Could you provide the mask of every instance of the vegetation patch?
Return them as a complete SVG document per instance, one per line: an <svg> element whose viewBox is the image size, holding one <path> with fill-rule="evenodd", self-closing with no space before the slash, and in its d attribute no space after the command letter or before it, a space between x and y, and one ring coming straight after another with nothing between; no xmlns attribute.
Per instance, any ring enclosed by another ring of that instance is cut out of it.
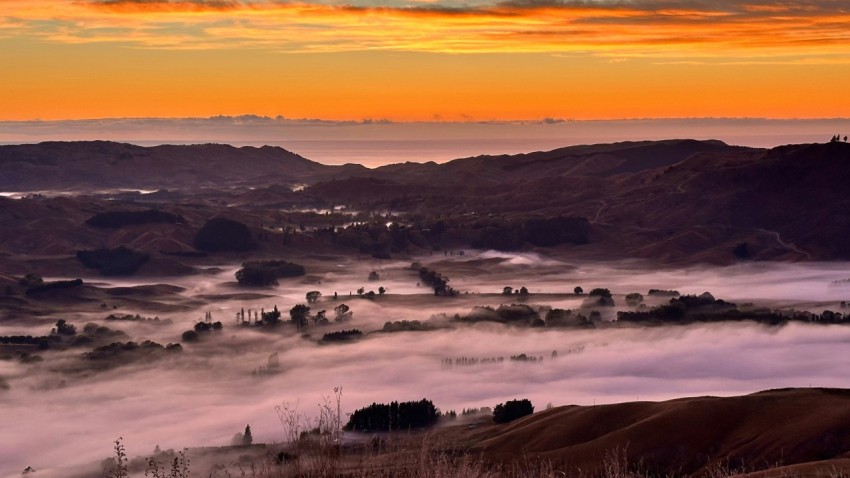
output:
<svg viewBox="0 0 850 478"><path fill-rule="evenodd" d="M281 260L273 260L271 261L252 261L243 263L241 269L236 272L236 278L240 286L265 287L274 286L278 285L278 279L302 276L306 274L306 269L301 265L294 263Z"/></svg>
<svg viewBox="0 0 850 478"><path fill-rule="evenodd" d="M250 231L246 225L240 222L224 218L212 218L205 223L203 227L199 230L194 240L194 245L197 249L210 252L229 251L247 251L256 249L257 244Z"/></svg>
<svg viewBox="0 0 850 478"><path fill-rule="evenodd" d="M132 225L155 224L177 224L185 222L184 218L181 216L151 209L142 211L113 211L96 214L87 220L86 224L93 227L110 228L119 228Z"/></svg>
<svg viewBox="0 0 850 478"><path fill-rule="evenodd" d="M76 253L76 257L86 268L97 269L102 275L109 276L113 276L132 275L143 265L148 262L150 258L149 254L132 250L122 246L115 249L100 249L88 251L80 251Z"/></svg>

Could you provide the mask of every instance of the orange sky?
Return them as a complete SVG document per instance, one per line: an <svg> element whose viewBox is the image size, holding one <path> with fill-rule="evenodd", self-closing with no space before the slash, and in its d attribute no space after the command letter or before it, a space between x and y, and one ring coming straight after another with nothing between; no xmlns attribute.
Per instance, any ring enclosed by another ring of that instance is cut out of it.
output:
<svg viewBox="0 0 850 478"><path fill-rule="evenodd" d="M850 117L850 8L837 1L725 2L720 6L695 2L637 0L630 2L504 2L437 0L362 1L350 3L289 3L268 1L68 0L0 0L0 64L3 68L0 96L0 120L57 119L116 117L174 117L251 114L335 119L452 120L526 119L549 117L584 119L652 117Z"/></svg>

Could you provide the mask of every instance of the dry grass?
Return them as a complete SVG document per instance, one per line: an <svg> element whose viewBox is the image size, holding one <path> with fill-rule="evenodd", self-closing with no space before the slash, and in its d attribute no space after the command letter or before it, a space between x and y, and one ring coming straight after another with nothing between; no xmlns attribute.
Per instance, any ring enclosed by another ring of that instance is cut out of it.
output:
<svg viewBox="0 0 850 478"><path fill-rule="evenodd" d="M147 458L146 478L390 478L517 478L521 477L644 478L669 476L772 478L801 477L824 478L850 478L850 458L813 461L813 456L784 454L795 441L773 425L764 430L757 425L772 422L757 417L794 416L802 424L793 429L810 444L824 429L805 419L813 413L828 414L830 427L846 422L844 406L850 397L828 391L774 391L733 399L699 398L666 402L556 409L528 417L506 427L452 427L428 433L420 432L382 434L343 444L341 407L342 389L338 388L319 403L316 418L310 419L294 405L284 403L276 408L286 441L282 444L217 449L195 450L194 474L191 469L187 451ZM728 436L756 436L782 444L779 460L790 460L791 465L765 459L764 447L746 442L748 447L756 447L759 453L742 454L742 448L728 451ZM128 478L140 468L129 469L126 453L120 439L115 442L115 457L104 475L110 478ZM675 449L704 450L713 446L718 458L700 463L689 454L678 456ZM576 440L577 434L593 428L602 439L593 447L586 447L588 439ZM636 431L630 435L614 440L621 430ZM687 463L678 470L669 463ZM742 456L751 456L745 467ZM617 443L631 443L627 450ZM647 459L647 466L636 460Z"/></svg>

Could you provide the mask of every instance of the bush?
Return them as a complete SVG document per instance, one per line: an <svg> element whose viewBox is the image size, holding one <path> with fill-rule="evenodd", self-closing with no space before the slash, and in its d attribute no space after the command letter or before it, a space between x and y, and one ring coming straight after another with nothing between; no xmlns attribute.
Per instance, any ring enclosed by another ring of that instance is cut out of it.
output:
<svg viewBox="0 0 850 478"><path fill-rule="evenodd" d="M493 412L493 418L496 423L506 423L517 419L527 415L531 415L534 410L532 403L527 399L523 399L521 400L512 400L495 406Z"/></svg>

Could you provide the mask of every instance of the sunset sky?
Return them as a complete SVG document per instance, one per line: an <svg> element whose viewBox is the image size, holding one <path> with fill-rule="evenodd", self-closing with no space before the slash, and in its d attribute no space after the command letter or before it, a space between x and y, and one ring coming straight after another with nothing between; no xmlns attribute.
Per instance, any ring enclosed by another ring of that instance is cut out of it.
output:
<svg viewBox="0 0 850 478"><path fill-rule="evenodd" d="M715 1L387 0L330 0L284 1L262 0L177 1L159 0L0 0L0 120L148 117L196 117L249 114L339 120L381 118L399 121L534 119L549 117L575 119L720 117L813 118L850 116L850 8L846 0Z"/></svg>

